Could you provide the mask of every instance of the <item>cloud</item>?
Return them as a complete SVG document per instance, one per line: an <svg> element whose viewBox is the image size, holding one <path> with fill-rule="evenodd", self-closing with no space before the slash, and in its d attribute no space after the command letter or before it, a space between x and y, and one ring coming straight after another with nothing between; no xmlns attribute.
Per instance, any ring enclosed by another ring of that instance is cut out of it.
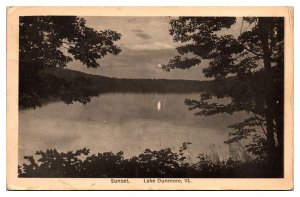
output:
<svg viewBox="0 0 300 197"><path fill-rule="evenodd" d="M140 44L136 44L129 46L131 47L127 47L133 50L161 50L168 49L172 49L176 50L175 49L174 45L168 44L170 43L156 42L144 42Z"/></svg>
<svg viewBox="0 0 300 197"><path fill-rule="evenodd" d="M182 79L190 79L199 80L204 79L202 68L206 66L207 62L203 61L201 66L196 66L189 69L175 69L170 72L166 72L162 70L163 69L157 65L162 64L167 64L171 58L178 54L177 53L176 49L171 49L149 50L150 49L142 50L136 50L129 48L123 48L121 53L117 56L109 55L100 60L101 67L95 69L87 67L78 61L74 61L69 63L68 68L81 71L86 73L106 76L110 77L125 78L149 78Z"/></svg>
<svg viewBox="0 0 300 197"><path fill-rule="evenodd" d="M151 36L147 34L143 31L138 29L134 29L132 30L135 34L135 35L143 39L151 39Z"/></svg>
<svg viewBox="0 0 300 197"><path fill-rule="evenodd" d="M175 49L178 44L173 41L172 37L169 33L170 25L170 18L162 17L85 17L87 21L87 26L91 27L98 30L110 29L118 32L122 34L122 38L116 44L122 48L129 48L133 50L156 50L171 49Z"/></svg>

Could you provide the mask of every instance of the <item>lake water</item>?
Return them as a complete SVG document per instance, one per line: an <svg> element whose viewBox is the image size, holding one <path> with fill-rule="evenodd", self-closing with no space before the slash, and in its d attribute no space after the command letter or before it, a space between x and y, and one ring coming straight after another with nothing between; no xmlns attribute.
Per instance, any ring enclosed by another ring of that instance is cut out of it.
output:
<svg viewBox="0 0 300 197"><path fill-rule="evenodd" d="M92 98L91 102L85 105L78 103L69 105L59 102L47 104L40 108L20 111L19 116L19 162L23 161L23 156L28 155L32 155L38 150L45 150L48 148L55 148L59 151L66 151L75 150L86 147L91 149L91 153L104 152L110 151L115 152L123 151L126 158L140 154L148 147L152 150L156 150L169 147L177 151L183 142L192 142L187 153L191 162L200 153L208 153L213 150L218 152L221 158L228 156L228 147L222 142L228 139L228 134L231 130L226 127L229 125L237 122L245 118L246 114L242 113L237 113L232 115L222 114L208 117L202 116L194 116L193 111L189 111L187 107L184 103L185 98L195 99L199 99L200 93L184 94L147 94L125 93L111 93Z"/></svg>

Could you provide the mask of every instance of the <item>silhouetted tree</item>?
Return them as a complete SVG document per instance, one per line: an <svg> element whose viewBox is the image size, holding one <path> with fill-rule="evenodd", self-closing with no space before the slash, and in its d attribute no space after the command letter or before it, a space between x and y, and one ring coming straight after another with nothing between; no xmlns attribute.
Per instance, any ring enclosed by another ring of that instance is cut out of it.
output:
<svg viewBox="0 0 300 197"><path fill-rule="evenodd" d="M62 81L60 78L60 83L56 83L57 78L43 72L43 69L55 67L64 67L73 59L81 61L85 66L95 68L100 66L96 60L101 58L108 54L112 54L117 55L122 50L113 43L121 38L121 34L110 30L100 31L87 27L85 19L74 16L21 16L19 19L19 68L20 72L19 89L19 104L21 108L41 106L41 100L51 96L71 103L70 99L86 102L88 101L87 97L90 96L86 91L82 99L75 95L75 99L71 99L72 94L78 90L74 89L78 84L68 81ZM64 98L66 90L68 98Z"/></svg>
<svg viewBox="0 0 300 197"><path fill-rule="evenodd" d="M273 163L275 159L279 159L279 165L281 165L283 156L283 85L284 49L284 18L280 17L276 18L272 17L245 17L241 19L241 23L240 31L224 34L224 29L230 29L238 20L233 17L179 17L178 19L174 19L170 21L171 26L170 33L175 41L183 44L177 48L179 55L170 60L168 64L161 67L167 71L176 68L187 69L200 63L204 59L209 60L209 66L203 69L203 72L206 77L213 77L216 79L222 79L229 75L236 75L238 80L235 88L232 88L233 93L228 93L233 98L231 103L226 105L222 104L206 102L215 95L203 95L200 101L187 99L185 102L191 110L198 109L202 109L195 115L213 115L219 113L232 113L245 110L252 113L252 117L240 123L230 126L234 131L227 143L229 143L252 136L253 137L252 144L248 144L248 150L255 154L263 154L259 151L266 151L269 160ZM256 133L258 128L262 128L262 135Z"/></svg>

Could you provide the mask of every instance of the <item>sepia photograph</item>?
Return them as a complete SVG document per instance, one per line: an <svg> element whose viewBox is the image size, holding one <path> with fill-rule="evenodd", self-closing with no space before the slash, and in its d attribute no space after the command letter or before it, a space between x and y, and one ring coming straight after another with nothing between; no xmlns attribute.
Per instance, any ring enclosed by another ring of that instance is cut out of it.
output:
<svg viewBox="0 0 300 197"><path fill-rule="evenodd" d="M292 53L292 42L287 40L291 35L291 10L287 7L278 7L283 14L265 16L258 13L248 11L245 15L230 15L230 9L225 14L215 15L202 14L194 7L195 12L176 12L179 8L168 11L137 15L127 8L123 14L120 8L115 10L116 14L112 15L109 9L102 8L103 12L76 12L74 8L63 14L40 12L36 13L24 8L24 15L13 7L9 10L14 17L15 41L8 40L13 47L7 49L18 59L13 59L15 76L6 75L13 82L15 90L11 95L16 106L12 108L15 113L14 132L8 139L14 142L12 164L9 169L13 170L14 179L26 182L37 178L47 180L62 178L73 181L103 180L114 189L118 189L118 185L132 189L171 189L184 189L200 180L245 180L253 182L259 178L262 182L274 180L287 181L283 188L291 187L293 172L292 157L293 151L292 104L290 98L293 78L285 78L293 70ZM195 184L191 189L202 189ZM156 9L145 8L148 13ZM136 180L141 187L134 187ZM78 186L72 189L86 189ZM11 66L8 58L7 69Z"/></svg>

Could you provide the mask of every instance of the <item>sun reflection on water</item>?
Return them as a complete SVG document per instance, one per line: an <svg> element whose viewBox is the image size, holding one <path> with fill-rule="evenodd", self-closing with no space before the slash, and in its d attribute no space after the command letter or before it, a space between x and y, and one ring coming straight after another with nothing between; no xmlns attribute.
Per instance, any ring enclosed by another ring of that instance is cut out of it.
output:
<svg viewBox="0 0 300 197"><path fill-rule="evenodd" d="M157 103L157 111L160 111L161 109L161 102L159 100Z"/></svg>

